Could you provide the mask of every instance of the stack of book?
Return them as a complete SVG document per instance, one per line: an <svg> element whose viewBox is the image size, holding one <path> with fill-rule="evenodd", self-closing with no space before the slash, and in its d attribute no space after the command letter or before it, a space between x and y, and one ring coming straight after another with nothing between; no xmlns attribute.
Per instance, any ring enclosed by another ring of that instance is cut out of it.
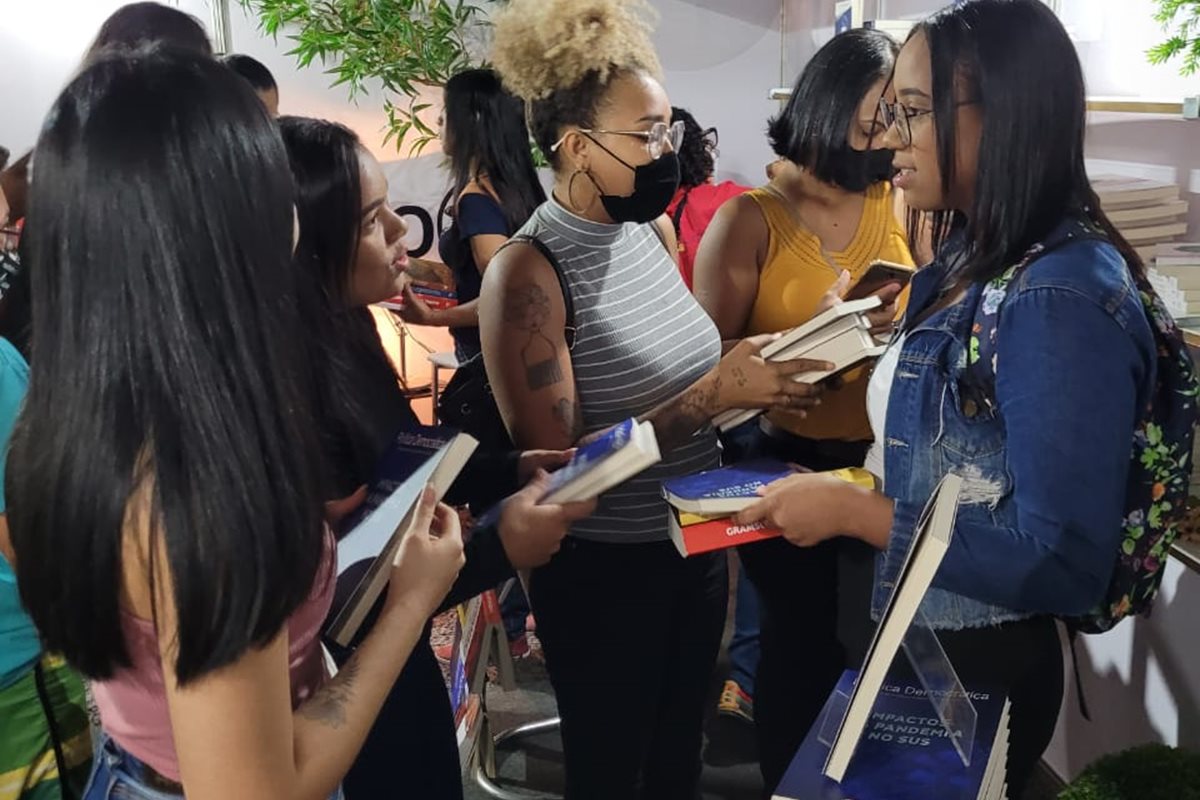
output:
<svg viewBox="0 0 1200 800"><path fill-rule="evenodd" d="M1150 280L1155 289L1173 315L1178 318L1200 314L1200 243L1176 243L1160 245L1155 248L1153 261L1146 262L1150 268Z"/></svg>
<svg viewBox="0 0 1200 800"><path fill-rule="evenodd" d="M496 666L501 686L511 689L514 685L513 665L502 623L498 599L494 591L488 591L455 608L455 633L449 668L448 689L454 717L461 767L465 773L479 753L481 741L487 729L485 695L489 667Z"/></svg>
<svg viewBox="0 0 1200 800"><path fill-rule="evenodd" d="M796 473L793 467L777 460L761 459L742 463L664 482L662 492L671 508L670 536L678 551L685 557L781 536L780 530L762 522L745 525L738 525L732 518L760 498L757 491L767 485ZM865 469L839 469L830 473L838 478L870 488L874 487L874 479Z"/></svg>
<svg viewBox="0 0 1200 800"><path fill-rule="evenodd" d="M443 310L458 306L457 295L453 288L444 284L413 280L409 283L413 293L432 310ZM401 311L404 307L404 298L402 294L379 303L382 307Z"/></svg>
<svg viewBox="0 0 1200 800"><path fill-rule="evenodd" d="M843 302L815 317L805 324L784 333L780 337L763 348L761 355L765 360L779 362L800 359L831 362L835 368L830 371L808 372L793 376L796 382L815 383L880 355L887 348L875 340L870 331L871 325L866 313L880 307L882 301L876 295L861 299ZM739 426L761 414L762 410L731 409L714 419L714 425L724 432Z"/></svg>
<svg viewBox="0 0 1200 800"><path fill-rule="evenodd" d="M1091 181L1104 211L1123 236L1135 247L1146 263L1151 261L1158 245L1174 242L1187 232L1188 203L1180 197L1179 185L1146 179L1120 176L1098 176Z"/></svg>

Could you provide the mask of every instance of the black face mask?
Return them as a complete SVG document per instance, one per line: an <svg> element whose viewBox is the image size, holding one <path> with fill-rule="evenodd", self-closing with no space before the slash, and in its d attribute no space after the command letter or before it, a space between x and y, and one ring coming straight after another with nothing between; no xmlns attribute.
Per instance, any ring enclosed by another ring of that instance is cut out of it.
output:
<svg viewBox="0 0 1200 800"><path fill-rule="evenodd" d="M873 184L890 179L894 173L893 165L894 151L889 149L858 150L848 147L831 153L827 165L828 179L842 188L854 192L863 192Z"/></svg>
<svg viewBox="0 0 1200 800"><path fill-rule="evenodd" d="M654 221L665 212L679 186L680 180L680 168L677 155L673 152L665 152L657 159L643 165L635 166L629 164L592 137L593 142L619 162L634 172L634 189L632 194L627 196L608 195L601 191L599 196L603 207L611 219L616 223L632 222L641 224ZM600 188L589 172L588 176L599 192Z"/></svg>

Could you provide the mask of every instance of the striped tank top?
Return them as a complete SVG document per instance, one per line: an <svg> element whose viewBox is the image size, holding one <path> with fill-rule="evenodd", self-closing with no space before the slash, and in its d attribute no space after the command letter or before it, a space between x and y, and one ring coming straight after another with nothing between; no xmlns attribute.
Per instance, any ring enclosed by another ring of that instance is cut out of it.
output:
<svg viewBox="0 0 1200 800"><path fill-rule="evenodd" d="M601 224L575 216L552 199L538 208L520 232L540 239L559 261L573 302L577 332L571 357L577 394L586 432L596 432L650 411L690 387L716 365L722 353L717 328L688 291L675 264L650 224ZM682 445L662 455L664 461L601 497L595 514L573 525L572 535L598 542L643 543L668 539L668 508L661 496L661 481L717 467L719 455L716 433L709 426Z"/></svg>

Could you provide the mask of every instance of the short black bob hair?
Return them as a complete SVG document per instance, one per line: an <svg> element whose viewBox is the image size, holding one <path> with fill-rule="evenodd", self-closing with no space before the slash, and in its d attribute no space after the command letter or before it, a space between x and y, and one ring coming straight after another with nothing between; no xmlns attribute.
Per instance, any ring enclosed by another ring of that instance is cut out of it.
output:
<svg viewBox="0 0 1200 800"><path fill-rule="evenodd" d="M817 51L802 71L782 112L769 121L768 139L775 153L810 171L820 181L833 183L833 155L848 148L847 137L865 93L879 81L889 79L900 47L888 34L872 29L853 29L837 35Z"/></svg>
<svg viewBox="0 0 1200 800"><path fill-rule="evenodd" d="M227 54L221 60L224 64L249 82L256 91L264 92L278 89L276 81L273 75L267 67L255 58L244 54Z"/></svg>

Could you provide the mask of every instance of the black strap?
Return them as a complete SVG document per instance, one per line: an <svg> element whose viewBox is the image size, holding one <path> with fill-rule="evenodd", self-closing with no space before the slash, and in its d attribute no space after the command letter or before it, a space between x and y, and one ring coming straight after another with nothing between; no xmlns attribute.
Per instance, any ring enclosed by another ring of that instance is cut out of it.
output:
<svg viewBox="0 0 1200 800"><path fill-rule="evenodd" d="M550 265L553 269L559 284L563 299L565 314L564 337L569 350L574 348L577 330L575 324L575 316L572 295L560 264L548 247L539 239L535 236L526 234L517 234L504 244L504 248L513 243L527 244L534 247Z"/></svg>
<svg viewBox="0 0 1200 800"><path fill-rule="evenodd" d="M46 718L60 780L60 787L62 795L66 800L74 800L74 793L68 779L68 769L62 745L62 739L54 713L52 703L45 682L45 678L41 659L34 666L35 686Z"/></svg>
<svg viewBox="0 0 1200 800"><path fill-rule="evenodd" d="M691 188L687 188L684 192L672 215L671 220L677 239L681 241L681 220L690 195Z"/></svg>
<svg viewBox="0 0 1200 800"><path fill-rule="evenodd" d="M1091 721L1090 711L1086 700L1076 648L1076 644L1078 637L1078 630L1068 623L1067 626L1069 645L1073 668L1076 690L1081 713L1085 720Z"/></svg>

